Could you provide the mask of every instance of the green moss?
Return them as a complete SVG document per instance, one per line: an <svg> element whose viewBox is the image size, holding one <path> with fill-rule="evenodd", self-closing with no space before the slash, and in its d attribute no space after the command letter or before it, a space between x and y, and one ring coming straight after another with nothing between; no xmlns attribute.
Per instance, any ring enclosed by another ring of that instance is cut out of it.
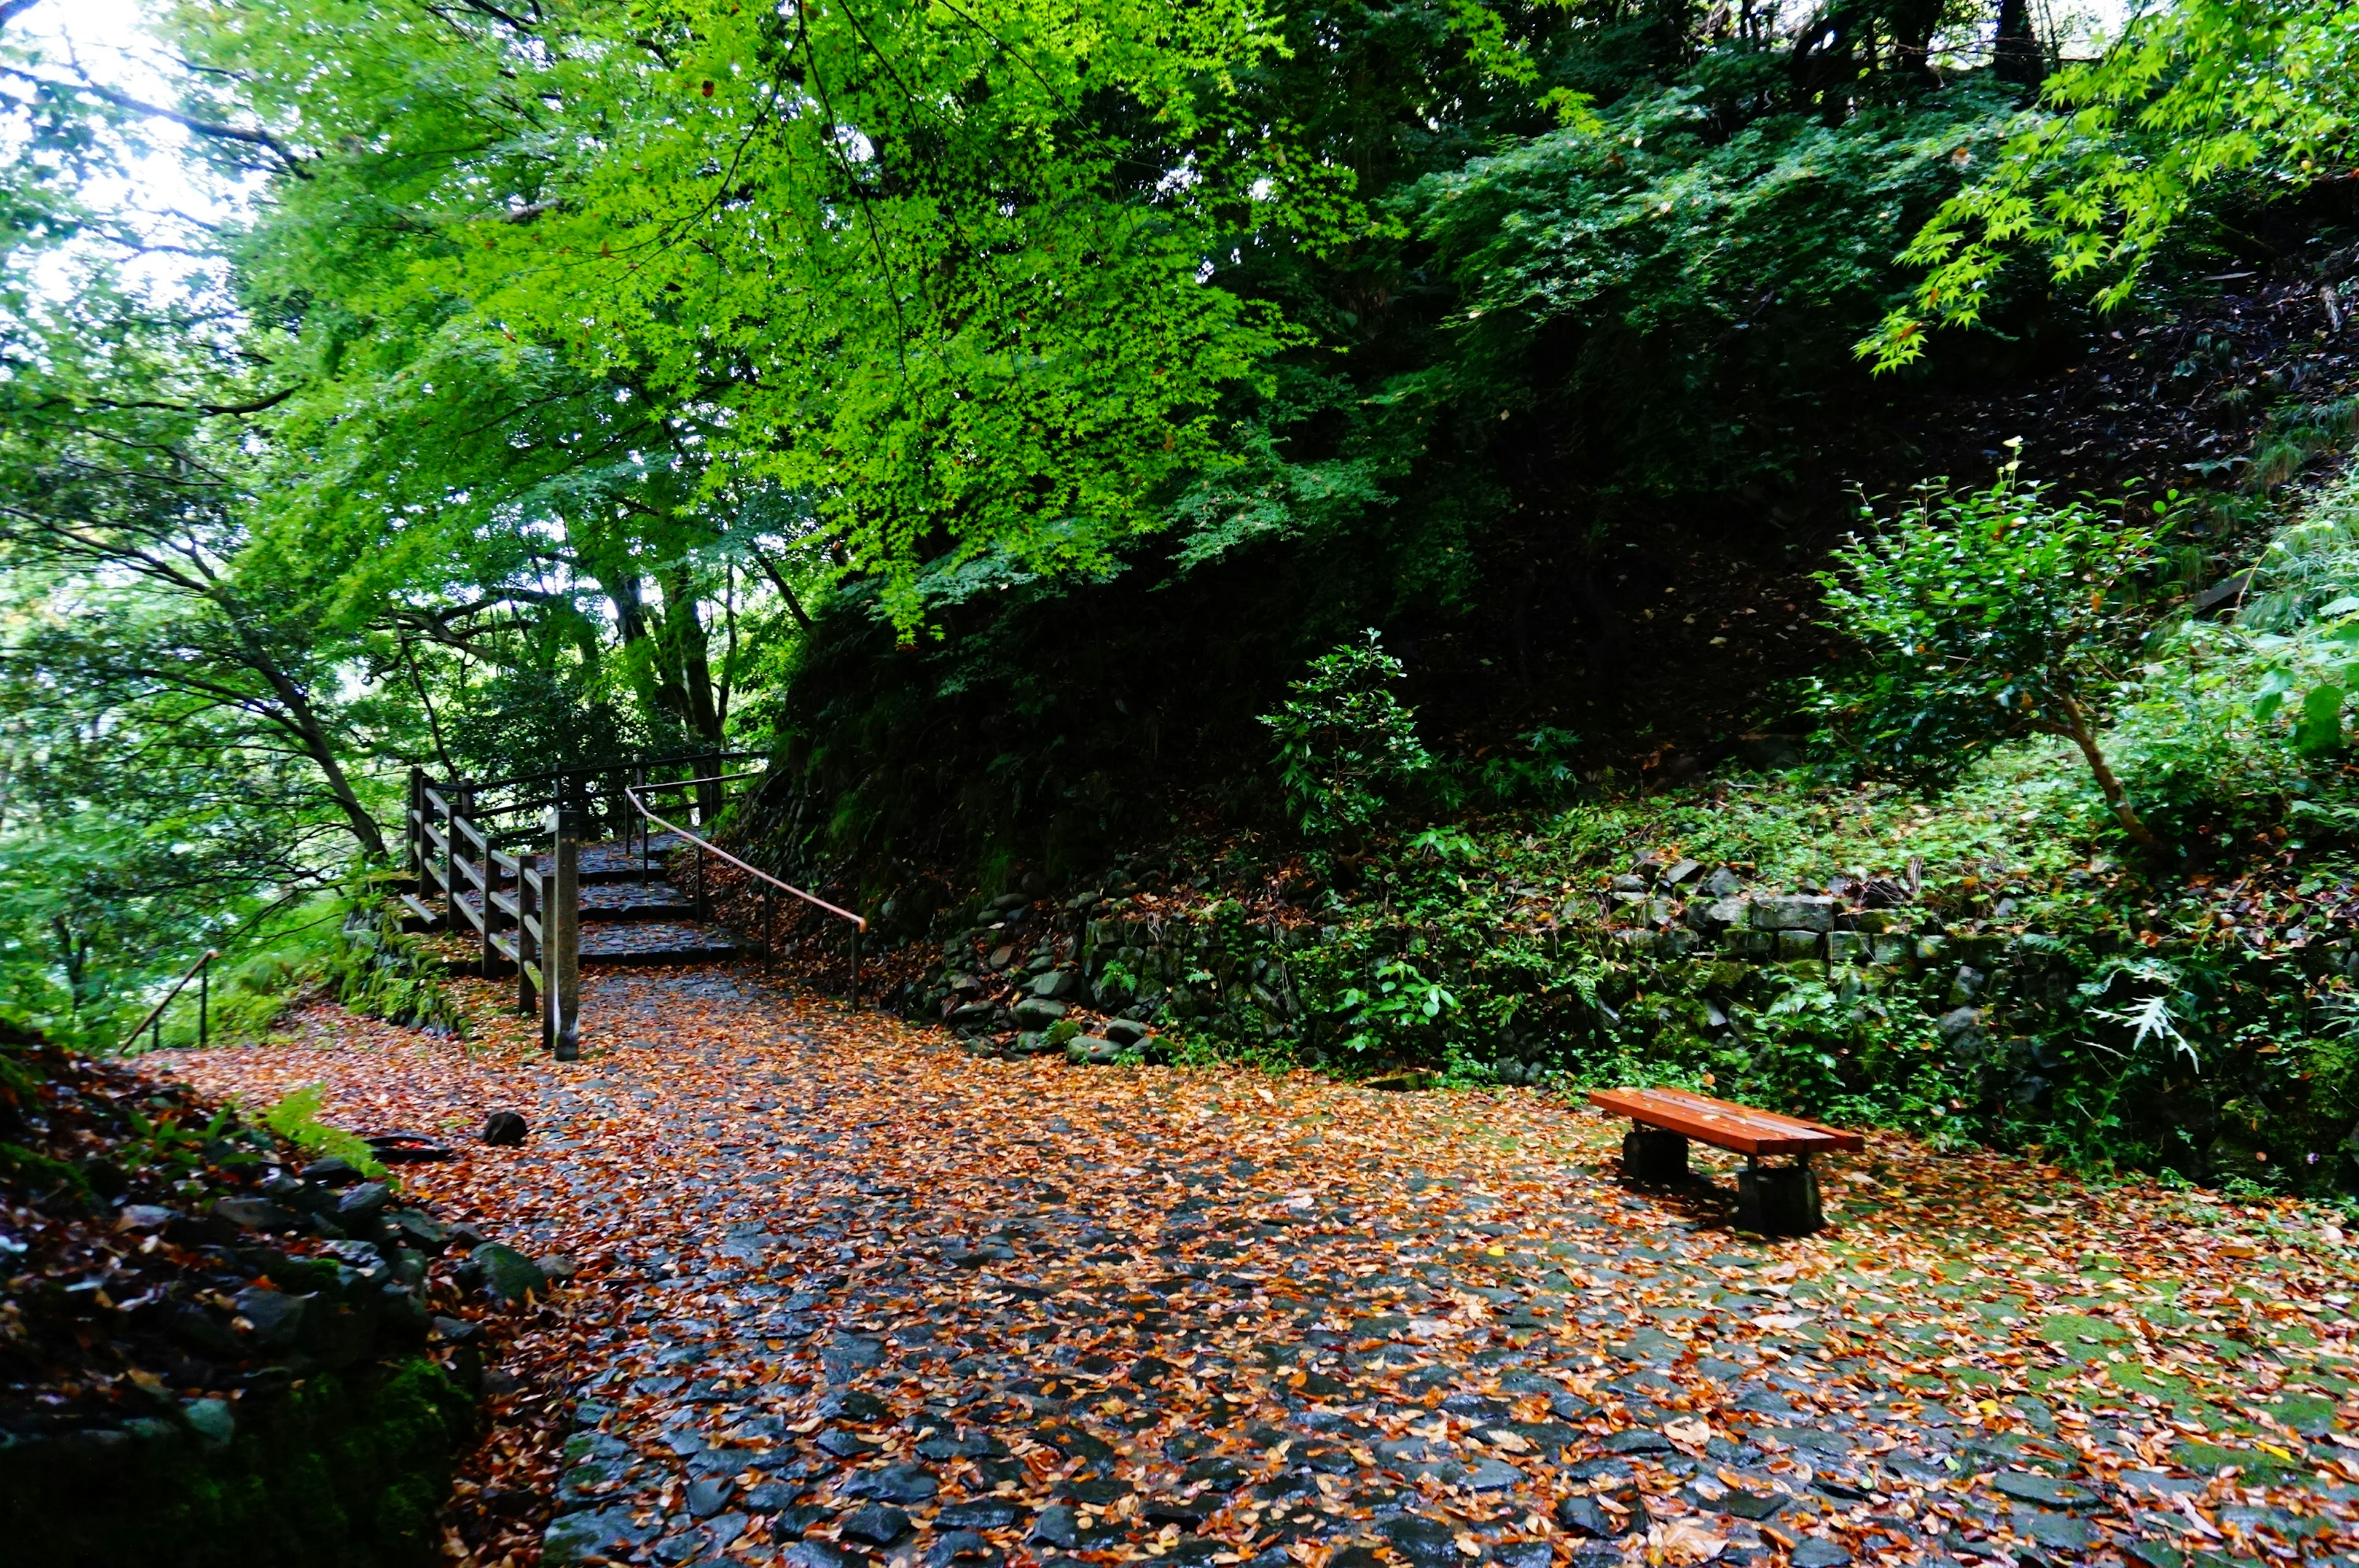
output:
<svg viewBox="0 0 2359 1568"><path fill-rule="evenodd" d="M184 1568L291 1568L331 1562L342 1568L397 1568L438 1560L434 1515L448 1487L454 1454L472 1426L472 1408L436 1365L421 1359L367 1374L313 1376L280 1400L252 1410L241 1409L228 1442L211 1442L175 1422L136 1422L133 1432L16 1444L0 1451L0 1534L25 1561L75 1563L168 1562Z"/></svg>

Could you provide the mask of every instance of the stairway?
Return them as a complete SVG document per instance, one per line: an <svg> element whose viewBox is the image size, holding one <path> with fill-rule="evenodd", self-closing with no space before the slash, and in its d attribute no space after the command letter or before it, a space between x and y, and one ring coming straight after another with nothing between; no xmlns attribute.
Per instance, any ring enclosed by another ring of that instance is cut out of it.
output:
<svg viewBox="0 0 2359 1568"><path fill-rule="evenodd" d="M658 833L648 839L643 860L637 841L585 843L579 849L580 962L585 966L621 967L703 963L735 957L741 949L719 925L698 918L693 899L669 881L663 867L669 851L685 843L677 835ZM515 891L507 888L495 895L495 905L506 923L489 936L500 967L512 973L516 956ZM406 930L442 930L446 923L440 903L403 893ZM460 901L472 914L459 925L459 934L473 938L480 923L484 894L463 884ZM453 957L452 973L480 974L481 959Z"/></svg>

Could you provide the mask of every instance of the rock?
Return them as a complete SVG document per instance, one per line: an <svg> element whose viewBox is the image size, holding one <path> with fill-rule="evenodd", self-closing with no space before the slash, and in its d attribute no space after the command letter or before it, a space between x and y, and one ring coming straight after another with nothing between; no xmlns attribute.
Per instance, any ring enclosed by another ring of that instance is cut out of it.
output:
<svg viewBox="0 0 2359 1568"><path fill-rule="evenodd" d="M1525 1478L1525 1472L1514 1465L1495 1458L1485 1458L1474 1465L1462 1484L1476 1492L1502 1490L1513 1487Z"/></svg>
<svg viewBox="0 0 2359 1568"><path fill-rule="evenodd" d="M234 1434L236 1423L234 1410L228 1401L218 1399L200 1399L190 1401L182 1407L181 1415L188 1427L208 1444L217 1445L227 1444Z"/></svg>
<svg viewBox="0 0 2359 1568"><path fill-rule="evenodd" d="M486 1242L472 1250L469 1257L483 1269L484 1288L494 1299L506 1303L520 1303L547 1289L548 1278L532 1260L516 1249L495 1242Z"/></svg>
<svg viewBox="0 0 2359 1568"><path fill-rule="evenodd" d="M1701 869L1701 863L1691 859L1681 859L1665 871L1660 879L1663 883L1676 886L1688 881L1698 874Z"/></svg>
<svg viewBox="0 0 2359 1568"><path fill-rule="evenodd" d="M926 1562L929 1568L947 1568L955 1562L976 1563L997 1563L1002 1555L983 1535L972 1530L953 1529L938 1534L928 1552Z"/></svg>
<svg viewBox="0 0 2359 1568"><path fill-rule="evenodd" d="M480 1134L481 1142L496 1147L508 1147L520 1145L527 1136L529 1129L525 1118L516 1112L509 1110L495 1110L487 1117Z"/></svg>
<svg viewBox="0 0 2359 1568"><path fill-rule="evenodd" d="M281 1205L258 1197L231 1196L217 1200L212 1206L211 1215L247 1229L279 1230L293 1228L300 1223L300 1216Z"/></svg>
<svg viewBox="0 0 2359 1568"><path fill-rule="evenodd" d="M1135 1045L1149 1037L1151 1032L1145 1022L1128 1019L1114 1019L1107 1022L1101 1032L1104 1037L1125 1046Z"/></svg>
<svg viewBox="0 0 2359 1568"><path fill-rule="evenodd" d="M2018 1501L2064 1508L2079 1507L2097 1501L2096 1495L2085 1487L2039 1473L2025 1471L2003 1472L1994 1477L1991 1484L1995 1491Z"/></svg>
<svg viewBox="0 0 2359 1568"><path fill-rule="evenodd" d="M384 1217L398 1240L429 1256L438 1255L451 1240L451 1231L424 1213L416 1209L390 1210Z"/></svg>
<svg viewBox="0 0 2359 1568"><path fill-rule="evenodd" d="M603 1561L605 1548L636 1532L627 1507L617 1506L603 1509L586 1509L559 1516L545 1531L541 1561L546 1568L572 1568L595 1557Z"/></svg>
<svg viewBox="0 0 2359 1568"><path fill-rule="evenodd" d="M1824 933L1832 931L1838 901L1830 897L1811 895L1780 895L1756 898L1750 904L1751 924L1757 929Z"/></svg>
<svg viewBox="0 0 2359 1568"><path fill-rule="evenodd" d="M842 1488L845 1496L871 1498L894 1504L913 1505L929 1501L939 1492L939 1483L931 1472L924 1466L911 1463L888 1466L856 1477Z"/></svg>
<svg viewBox="0 0 2359 1568"><path fill-rule="evenodd" d="M391 1190L385 1182L371 1182L353 1186L336 1203L335 1213L340 1223L374 1217L381 1214L386 1206Z"/></svg>
<svg viewBox="0 0 2359 1568"><path fill-rule="evenodd" d="M1716 899L1730 899L1742 892L1744 885L1741 878L1726 866L1715 870L1705 878L1701 885L1701 891Z"/></svg>
<svg viewBox="0 0 2359 1568"><path fill-rule="evenodd" d="M302 1333L309 1299L262 1287L249 1287L239 1292L233 1300L235 1315L248 1325L244 1331L253 1347L266 1351L292 1345Z"/></svg>
<svg viewBox="0 0 2359 1568"><path fill-rule="evenodd" d="M795 1568L872 1568L872 1559L823 1540L811 1539L796 1541L787 1551L785 1560Z"/></svg>
<svg viewBox="0 0 2359 1568"><path fill-rule="evenodd" d="M889 1419L891 1409L875 1396L864 1391L853 1390L834 1391L824 1398L818 1408L821 1417L833 1421L845 1421L863 1425L875 1424Z"/></svg>
<svg viewBox="0 0 2359 1568"><path fill-rule="evenodd" d="M1744 900L1736 898L1708 900L1699 898L1690 902L1686 907L1685 919L1689 927L1709 936L1746 922L1748 906Z"/></svg>
<svg viewBox="0 0 2359 1568"><path fill-rule="evenodd" d="M1649 1455L1668 1454L1675 1450L1669 1440L1658 1432L1641 1428L1632 1428L1614 1433L1606 1440L1604 1446L1609 1453L1620 1455Z"/></svg>
<svg viewBox="0 0 2359 1568"><path fill-rule="evenodd" d="M1050 1000L1059 1000L1071 996L1081 989L1082 978L1078 972L1069 969L1058 969L1041 974L1032 981L1030 989L1032 996Z"/></svg>
<svg viewBox="0 0 2359 1568"><path fill-rule="evenodd" d="M1791 1568L1847 1568L1853 1560L1849 1552L1838 1543L1821 1537L1805 1537L1795 1546L1788 1559Z"/></svg>
<svg viewBox="0 0 2359 1568"><path fill-rule="evenodd" d="M1044 1031L1068 1011L1064 1003L1044 998L1027 997L1016 1004L1013 1011L1016 1022L1020 1029Z"/></svg>
<svg viewBox="0 0 2359 1568"><path fill-rule="evenodd" d="M1648 885L1645 879L1637 875L1625 873L1613 877L1610 885L1611 891L1619 893L1643 894Z"/></svg>
<svg viewBox="0 0 2359 1568"><path fill-rule="evenodd" d="M313 1162L304 1167L299 1173L301 1181L334 1187L351 1184L360 1181L364 1173L342 1159L329 1157Z"/></svg>
<svg viewBox="0 0 2359 1568"><path fill-rule="evenodd" d="M689 1485L685 1494L685 1503L689 1511L697 1519L708 1519L721 1511L735 1489L734 1481L726 1476L712 1476L695 1480Z"/></svg>
<svg viewBox="0 0 2359 1568"><path fill-rule="evenodd" d="M1609 1539L1619 1535L1626 1527L1591 1496L1576 1495L1565 1498L1556 1506L1555 1518L1560 1527L1577 1535Z"/></svg>
<svg viewBox="0 0 2359 1568"><path fill-rule="evenodd" d="M1068 1061L1075 1065L1107 1065L1118 1064L1125 1054L1125 1048L1108 1038L1082 1035L1067 1042L1066 1053Z"/></svg>
<svg viewBox="0 0 2359 1568"><path fill-rule="evenodd" d="M147 1233L162 1229L182 1217L174 1209L161 1206L143 1205L128 1205L119 1212L115 1223L116 1229L138 1233Z"/></svg>
<svg viewBox="0 0 2359 1568"><path fill-rule="evenodd" d="M1379 1523L1378 1531L1413 1568L1455 1568L1458 1558L1452 1529L1440 1521L1413 1514L1403 1514Z"/></svg>
<svg viewBox="0 0 2359 1568"><path fill-rule="evenodd" d="M484 1331L480 1325L467 1321L437 1314L431 1318L430 1326L435 1336L443 1342L453 1345L468 1345L479 1342L484 1337Z"/></svg>
<svg viewBox="0 0 2359 1568"><path fill-rule="evenodd" d="M246 1354L246 1346L221 1317L204 1306L192 1303L181 1303L173 1307L166 1325L173 1340L200 1355L219 1361L235 1361Z"/></svg>
<svg viewBox="0 0 2359 1568"><path fill-rule="evenodd" d="M552 1252L534 1259L533 1262L549 1281L561 1281L575 1277L579 1271L579 1264L571 1255L560 1252Z"/></svg>
<svg viewBox="0 0 2359 1568"><path fill-rule="evenodd" d="M908 1533L911 1527L909 1516L899 1509L872 1501L844 1519L839 1526L839 1532L844 1538L864 1541L878 1547L888 1546Z"/></svg>
<svg viewBox="0 0 2359 1568"><path fill-rule="evenodd" d="M1028 1542L1039 1542L1071 1552L1077 1546L1080 1536L1079 1516L1076 1509L1060 1503L1042 1509L1027 1539Z"/></svg>
<svg viewBox="0 0 2359 1568"><path fill-rule="evenodd" d="M1781 929L1777 932L1777 957L1779 962L1810 961L1821 957L1822 938L1817 933L1798 929Z"/></svg>
<svg viewBox="0 0 2359 1568"><path fill-rule="evenodd" d="M1757 1522L1773 1518L1788 1500L1782 1493L1755 1493L1734 1487L1718 1499L1702 1505L1714 1510Z"/></svg>
<svg viewBox="0 0 2359 1568"><path fill-rule="evenodd" d="M1831 964L1843 965L1867 962L1871 952L1871 938L1857 933L1838 931L1830 934L1827 938L1828 957Z"/></svg>

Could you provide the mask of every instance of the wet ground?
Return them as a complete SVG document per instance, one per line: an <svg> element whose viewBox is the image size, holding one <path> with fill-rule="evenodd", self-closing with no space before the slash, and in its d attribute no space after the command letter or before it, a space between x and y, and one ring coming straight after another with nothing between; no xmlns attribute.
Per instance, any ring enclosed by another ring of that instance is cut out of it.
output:
<svg viewBox="0 0 2359 1568"><path fill-rule="evenodd" d="M491 1383L499 1431L469 1466L452 1536L477 1561L792 1562L808 1568L1148 1561L1319 1568L1598 1563L2359 1563L2359 1463L2347 1243L2321 1210L2227 1204L2147 1186L2090 1192L2034 1163L1887 1139L1824 1169L1835 1226L1810 1241L1768 1242L1732 1233L1717 1199L1625 1191L1611 1157L1621 1128L1536 1090L1387 1095L1296 1075L977 1060L936 1032L765 990L750 970L608 972L585 980L585 1059L552 1065L480 994L478 1038L462 1046L317 1010L288 1044L175 1059L186 1077L259 1098L324 1080L332 1119L355 1127L471 1128L494 1106L523 1111L535 1136L415 1177L434 1199L527 1253L570 1253L583 1272L515 1325Z"/></svg>

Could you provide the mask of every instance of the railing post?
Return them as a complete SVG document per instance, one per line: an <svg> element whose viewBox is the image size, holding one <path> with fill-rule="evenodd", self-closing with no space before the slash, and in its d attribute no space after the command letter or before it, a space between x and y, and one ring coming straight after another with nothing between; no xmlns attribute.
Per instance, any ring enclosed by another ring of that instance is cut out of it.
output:
<svg viewBox="0 0 2359 1568"><path fill-rule="evenodd" d="M214 956L212 950L208 950L199 968L200 1000L200 1019L199 1045L201 1050L206 1048L209 1043L209 968Z"/></svg>
<svg viewBox="0 0 2359 1568"><path fill-rule="evenodd" d="M412 766L408 771L408 802L403 824L406 871L419 892L423 892L424 853L420 823L423 806L424 776L422 768Z"/></svg>
<svg viewBox="0 0 2359 1568"><path fill-rule="evenodd" d="M553 840L553 865L545 884L544 915L544 1042L556 1060L571 1061L579 1058L579 936L578 849L582 826L579 813L559 806L550 808L546 824Z"/></svg>
<svg viewBox="0 0 2359 1568"><path fill-rule="evenodd" d="M648 825L644 807L634 810L643 875L651 869L648 841ZM634 769L635 786L640 793L639 799L643 800L647 779L647 767L642 762Z"/></svg>
<svg viewBox="0 0 2359 1568"><path fill-rule="evenodd" d="M532 877L537 866L537 855L527 851L518 855L516 944L517 960L517 1011L520 1016L532 1016L538 996L533 978L533 967L541 961L541 945L533 928L543 916Z"/></svg>
<svg viewBox="0 0 2359 1568"><path fill-rule="evenodd" d="M483 923L480 934L480 973L487 980L495 977L497 951L494 939L498 914L494 897L500 885L500 876L489 830L484 830L481 848L482 859Z"/></svg>
<svg viewBox="0 0 2359 1568"><path fill-rule="evenodd" d="M447 787L449 793L443 797L444 836L444 852L442 872L445 898L444 929L454 933L460 928L458 865L458 835L456 824L466 792L463 784L452 781Z"/></svg>

